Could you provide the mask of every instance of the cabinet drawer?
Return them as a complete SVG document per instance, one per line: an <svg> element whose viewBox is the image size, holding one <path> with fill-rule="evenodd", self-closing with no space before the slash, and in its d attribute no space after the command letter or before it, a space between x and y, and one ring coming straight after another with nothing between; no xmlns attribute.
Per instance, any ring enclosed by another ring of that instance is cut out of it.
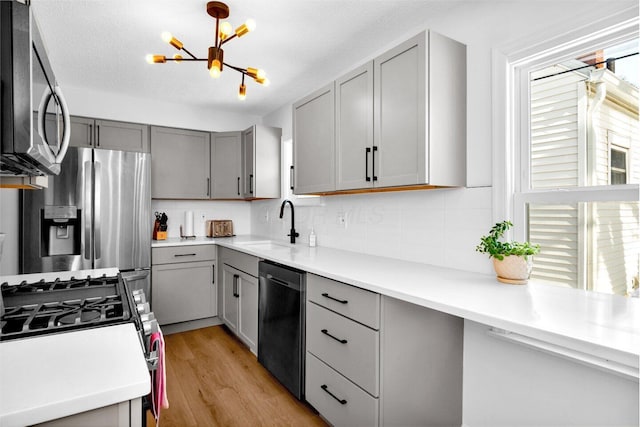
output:
<svg viewBox="0 0 640 427"><path fill-rule="evenodd" d="M316 275L310 274L307 277L307 290L308 300L312 301L331 310L371 327L375 329L379 329L380 317L380 295L375 293Z"/></svg>
<svg viewBox="0 0 640 427"><path fill-rule="evenodd" d="M306 383L305 388L306 400L325 418L334 426L378 426L378 399L372 397L307 351L306 356Z"/></svg>
<svg viewBox="0 0 640 427"><path fill-rule="evenodd" d="M310 302L306 306L307 310L306 317L307 324L306 333L306 340L307 350L374 396L378 396L379 384L379 332L371 329Z"/></svg>
<svg viewBox="0 0 640 427"><path fill-rule="evenodd" d="M245 253L222 247L220 249L220 260L224 263L255 277L258 277L258 258L252 255L245 254Z"/></svg>
<svg viewBox="0 0 640 427"><path fill-rule="evenodd" d="M173 263L204 261L215 260L216 256L216 249L215 245L188 245L184 246L177 246L156 248L152 248L152 264L155 265Z"/></svg>

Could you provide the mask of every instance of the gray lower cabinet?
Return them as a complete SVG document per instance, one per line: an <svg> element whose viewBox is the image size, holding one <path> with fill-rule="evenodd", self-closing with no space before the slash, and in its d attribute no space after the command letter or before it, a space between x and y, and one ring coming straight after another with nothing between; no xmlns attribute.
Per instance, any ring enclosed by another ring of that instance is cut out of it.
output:
<svg viewBox="0 0 640 427"><path fill-rule="evenodd" d="M227 132L213 133L211 136L211 199L244 199L243 190L244 181L242 179L242 132L238 131L236 132Z"/></svg>
<svg viewBox="0 0 640 427"><path fill-rule="evenodd" d="M210 133L198 131L152 126L151 130L152 178L152 198L181 199L210 199Z"/></svg>
<svg viewBox="0 0 640 427"><path fill-rule="evenodd" d="M305 397L333 426L365 425L370 426L420 425L459 426L462 422L462 353L463 323L462 319L312 274L307 274L306 371Z"/></svg>
<svg viewBox="0 0 640 427"><path fill-rule="evenodd" d="M245 199L268 198L279 198L281 193L281 166L280 161L281 129L259 125L255 125L242 132L242 147L243 195Z"/></svg>
<svg viewBox="0 0 640 427"><path fill-rule="evenodd" d="M126 151L141 152L150 152L149 129L148 125L115 121L104 120L82 117L72 116L70 120L71 124L70 146Z"/></svg>
<svg viewBox="0 0 640 427"><path fill-rule="evenodd" d="M190 245L160 248L152 248L152 310L161 325L170 324L212 317L217 315L216 263L216 247L212 245Z"/></svg>
<svg viewBox="0 0 640 427"><path fill-rule="evenodd" d="M258 331L258 259L253 256L229 249L220 247L219 250L221 291L220 299L221 303L220 309L222 320L233 333L248 346L253 353L257 355Z"/></svg>
<svg viewBox="0 0 640 427"><path fill-rule="evenodd" d="M306 378L305 393L307 401L313 406L333 425L363 425L378 426L380 385L379 381L380 349L379 333L380 315L380 295L309 273L307 279L306 323Z"/></svg>
<svg viewBox="0 0 640 427"><path fill-rule="evenodd" d="M335 174L335 115L334 82L322 88L293 104L293 122L292 126L293 136L294 175L293 190L295 194L326 192L336 191Z"/></svg>

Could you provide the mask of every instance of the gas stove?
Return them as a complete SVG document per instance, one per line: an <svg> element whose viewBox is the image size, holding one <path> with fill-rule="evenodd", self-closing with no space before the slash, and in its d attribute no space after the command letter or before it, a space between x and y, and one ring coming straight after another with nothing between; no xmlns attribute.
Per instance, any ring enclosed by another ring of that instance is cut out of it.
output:
<svg viewBox="0 0 640 427"><path fill-rule="evenodd" d="M131 303L126 285L120 276L106 276L94 278L90 277L65 280L56 279L52 281L40 280L36 282L23 282L14 286L4 283L0 286L5 313L0 317L0 340L6 340L56 332L61 332L89 327L94 327L135 321L133 311L135 307Z"/></svg>
<svg viewBox="0 0 640 427"><path fill-rule="evenodd" d="M14 275L9 282L0 283L0 341L34 337L46 334L61 333L89 328L104 327L126 323L134 323L150 370L154 369L158 357L150 349L150 335L158 330L158 325L142 290L130 290L127 283L117 271L108 270L108 274L86 276L86 272L66 272L53 279L49 273L39 279L37 274L25 275L26 280L16 281Z"/></svg>

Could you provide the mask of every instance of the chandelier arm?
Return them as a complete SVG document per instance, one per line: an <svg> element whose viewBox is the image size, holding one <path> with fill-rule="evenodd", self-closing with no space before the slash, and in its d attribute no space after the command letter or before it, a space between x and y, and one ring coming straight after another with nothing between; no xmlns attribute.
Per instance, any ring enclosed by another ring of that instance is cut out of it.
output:
<svg viewBox="0 0 640 427"><path fill-rule="evenodd" d="M173 61L177 62L186 61L207 61L207 59L206 58L202 59L204 58L174 58L166 57L165 60L168 61Z"/></svg>
<svg viewBox="0 0 640 427"><path fill-rule="evenodd" d="M238 36L235 34L233 34L233 35L220 41L220 48L223 45Z"/></svg>
<svg viewBox="0 0 640 427"><path fill-rule="evenodd" d="M226 66L232 69L233 69L238 72L242 73L244 75L248 75L247 71L245 69L231 65L227 63L223 63L225 67Z"/></svg>
<svg viewBox="0 0 640 427"><path fill-rule="evenodd" d="M221 44L220 45L219 34L219 20L220 19L216 18L215 38L215 46L216 48L220 48Z"/></svg>
<svg viewBox="0 0 640 427"><path fill-rule="evenodd" d="M185 52L194 59L197 59L196 56L194 56L191 52L186 49L187 48L182 47L182 50Z"/></svg>

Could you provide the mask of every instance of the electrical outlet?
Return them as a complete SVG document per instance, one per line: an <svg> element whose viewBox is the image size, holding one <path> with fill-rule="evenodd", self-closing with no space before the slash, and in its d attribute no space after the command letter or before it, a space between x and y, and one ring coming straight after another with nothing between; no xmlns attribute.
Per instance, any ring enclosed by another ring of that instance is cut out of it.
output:
<svg viewBox="0 0 640 427"><path fill-rule="evenodd" d="M338 226L342 228L346 228L347 227L346 218L346 214L343 212L339 212L337 215L337 220Z"/></svg>

